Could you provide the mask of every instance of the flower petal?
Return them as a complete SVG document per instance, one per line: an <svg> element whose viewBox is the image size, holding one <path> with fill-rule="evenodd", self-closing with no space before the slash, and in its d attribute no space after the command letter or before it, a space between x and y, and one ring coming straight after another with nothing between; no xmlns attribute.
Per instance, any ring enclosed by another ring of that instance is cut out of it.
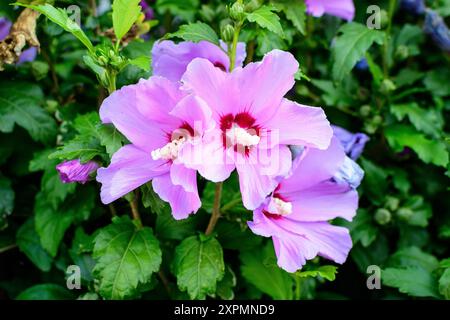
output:
<svg viewBox="0 0 450 320"><path fill-rule="evenodd" d="M172 163L170 170L170 174L171 180L174 185L181 186L183 187L185 191L190 192L197 192L197 186L196 171L191 169L186 168L184 165L180 164Z"/></svg>
<svg viewBox="0 0 450 320"><path fill-rule="evenodd" d="M167 143L167 136L159 127L150 121L138 110L137 103L137 85L130 85L122 88L114 92L107 98L103 102L100 109L100 117L103 123L112 123L128 140L141 149L149 152Z"/></svg>
<svg viewBox="0 0 450 320"><path fill-rule="evenodd" d="M285 99L284 98L274 117L265 125L272 131L277 130L281 144L285 144L307 146L320 149L327 149L333 135L333 131L322 108L305 106Z"/></svg>
<svg viewBox="0 0 450 320"><path fill-rule="evenodd" d="M265 55L262 61L257 63L251 63L243 68L237 68L233 71L232 76L239 85L240 91L239 112L249 112L257 121L259 125L263 124L273 116L277 110L285 94L294 86L295 82L294 75L298 70L299 64L291 53L279 50L273 50ZM227 94L234 94L230 92Z"/></svg>
<svg viewBox="0 0 450 320"><path fill-rule="evenodd" d="M168 166L162 161L153 161L150 154L140 149L133 145L126 145L117 151L113 156L111 160L111 164L106 168L101 168L97 170L97 176L96 180L102 184L101 191L101 199L104 204L108 204L146 183L156 176L160 175L168 171Z"/></svg>
<svg viewBox="0 0 450 320"><path fill-rule="evenodd" d="M159 195L161 199L169 203L171 207L173 217L177 220L186 219L191 213L195 213L200 207L201 203L197 190L193 192L187 192L182 186L178 186L173 184L171 179L170 174L166 174L154 178L152 181L152 185L155 192Z"/></svg>

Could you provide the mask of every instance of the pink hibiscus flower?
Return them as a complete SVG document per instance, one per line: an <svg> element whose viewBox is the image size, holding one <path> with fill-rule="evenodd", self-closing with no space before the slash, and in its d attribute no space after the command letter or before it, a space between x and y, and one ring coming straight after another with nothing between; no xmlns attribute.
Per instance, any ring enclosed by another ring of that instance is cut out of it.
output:
<svg viewBox="0 0 450 320"><path fill-rule="evenodd" d="M227 44L221 41L221 45L222 49L216 45L206 41L201 41L197 43L191 42L181 42L176 44L172 41L160 41L155 43L152 50L152 62L153 74L164 77L173 81L179 81L186 70L189 63L196 58L203 58L208 60L215 66L225 71L229 70L230 63L229 58L226 52ZM244 61L246 56L245 43L238 43L236 57L236 65L241 66Z"/></svg>
<svg viewBox="0 0 450 320"><path fill-rule="evenodd" d="M350 185L335 182L333 178L344 163L346 157L344 151L337 138L333 138L331 145L327 150L322 150L307 148L295 161L294 168L290 176L279 184L275 190L258 209L254 211L253 221L248 223L252 231L260 236L272 237L279 266L289 272L294 272L301 268L307 261L319 255L339 263L344 262L352 246L351 238L347 229L342 227L332 225L327 221L339 217L350 220L355 216L358 205L358 194Z"/></svg>
<svg viewBox="0 0 450 320"><path fill-rule="evenodd" d="M226 180L235 168L238 172L244 206L251 210L258 208L264 200L276 187L280 178L285 176L291 168L291 154L287 145L299 145L326 149L330 142L333 132L323 110L319 108L304 106L282 98L294 85L294 75L298 69L298 63L290 53L278 50L274 50L266 55L261 62L249 64L243 68L238 67L230 73L226 73L206 59L195 59L189 65L182 79L184 89L204 100L212 110L214 120L217 124L214 130L205 135L204 145L189 145L180 152L180 160L188 167L196 170L207 179L216 182Z"/></svg>
<svg viewBox="0 0 450 320"><path fill-rule="evenodd" d="M320 17L324 14L328 14L339 17L345 19L349 21L353 20L355 13L355 8L353 0L306 0L307 12L312 15L316 17Z"/></svg>
<svg viewBox="0 0 450 320"><path fill-rule="evenodd" d="M100 168L97 172L97 181L102 182L101 197L103 203L108 204L151 180L155 192L165 201L170 203L173 216L177 219L182 219L197 211L201 204L198 193L196 175L195 170L188 169L177 160L178 154L186 144L194 143L213 127L214 123L211 119L211 112L205 103L197 97L183 93L175 83L160 77L152 77L148 80L141 80L138 84L127 86L115 92L104 101L100 110L100 117L104 123L111 123L132 143L121 148L113 155L110 165L106 168Z"/></svg>

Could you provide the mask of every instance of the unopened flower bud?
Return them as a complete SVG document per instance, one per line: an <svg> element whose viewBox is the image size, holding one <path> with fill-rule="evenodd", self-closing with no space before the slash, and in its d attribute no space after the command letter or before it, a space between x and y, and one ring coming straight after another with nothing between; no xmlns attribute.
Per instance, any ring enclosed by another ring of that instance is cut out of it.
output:
<svg viewBox="0 0 450 320"><path fill-rule="evenodd" d="M414 212L409 208L400 208L396 213L399 219L400 219L404 221L409 221L412 216L413 216Z"/></svg>
<svg viewBox="0 0 450 320"><path fill-rule="evenodd" d="M229 9L229 14L230 18L236 21L240 21L244 19L245 17L245 8L243 4L238 2L235 2Z"/></svg>
<svg viewBox="0 0 450 320"><path fill-rule="evenodd" d="M389 195L386 199L385 205L386 209L387 209L391 211L395 211L398 209L400 201L398 198L390 196Z"/></svg>
<svg viewBox="0 0 450 320"><path fill-rule="evenodd" d="M391 220L391 213L389 210L382 208L381 208L377 210L375 214L375 220L378 224L383 225L384 225L388 224Z"/></svg>
<svg viewBox="0 0 450 320"><path fill-rule="evenodd" d="M372 120L372 122L373 124L378 126L383 123L383 118L379 115L375 115Z"/></svg>
<svg viewBox="0 0 450 320"><path fill-rule="evenodd" d="M398 46L395 53L395 57L399 60L403 60L408 58L409 56L409 49L408 47L404 45L399 45L401 46Z"/></svg>
<svg viewBox="0 0 450 320"><path fill-rule="evenodd" d="M380 19L381 24L381 28L383 29L387 27L389 23L389 17L387 11L383 10L381 10L380 15L381 15Z"/></svg>
<svg viewBox="0 0 450 320"><path fill-rule="evenodd" d="M380 91L384 94L387 94L395 90L396 88L396 87L392 80L388 79L384 79L381 85Z"/></svg>
<svg viewBox="0 0 450 320"><path fill-rule="evenodd" d="M74 160L66 161L61 163L56 166L56 170L58 171L60 178L63 183L67 183L78 182L84 184L89 180L91 174L96 171L99 167L98 163L94 161L89 161L83 165L78 158Z"/></svg>
<svg viewBox="0 0 450 320"><path fill-rule="evenodd" d="M231 25L228 24L224 26L221 31L222 38L225 42L229 43L229 42L233 41L234 35L234 31L235 33L234 27Z"/></svg>
<svg viewBox="0 0 450 320"><path fill-rule="evenodd" d="M371 106L369 105L365 105L361 106L361 107L359 111L362 117L368 117L371 113Z"/></svg>

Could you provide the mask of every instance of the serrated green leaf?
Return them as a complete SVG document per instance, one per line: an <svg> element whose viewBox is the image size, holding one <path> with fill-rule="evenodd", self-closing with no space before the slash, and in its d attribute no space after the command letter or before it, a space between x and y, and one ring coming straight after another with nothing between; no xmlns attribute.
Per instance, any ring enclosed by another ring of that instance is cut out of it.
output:
<svg viewBox="0 0 450 320"><path fill-rule="evenodd" d="M409 147L416 152L419 157L423 162L445 167L449 161L449 155L446 146L443 142L436 140L431 140L427 138L422 134L416 131L412 128L406 125L393 125L385 129L385 134L390 146L397 152L401 152L404 147Z"/></svg>
<svg viewBox="0 0 450 320"><path fill-rule="evenodd" d="M157 214L160 215L164 213L171 212L170 208L168 203L160 199L160 198L154 191L151 183L147 183L141 187L142 195L142 203L145 208L149 208L153 211L152 212Z"/></svg>
<svg viewBox="0 0 450 320"><path fill-rule="evenodd" d="M447 268L442 275L439 280L439 292L444 296L446 300L450 300L450 268Z"/></svg>
<svg viewBox="0 0 450 320"><path fill-rule="evenodd" d="M217 282L223 278L225 269L223 257L223 252L219 242L214 237L208 237L201 239L197 236L192 236L182 241L180 245L176 247L173 263L173 271L177 278L177 282L178 286L181 291L187 291L191 299L205 299L207 295L213 295L216 291Z"/></svg>
<svg viewBox="0 0 450 320"><path fill-rule="evenodd" d="M365 192L373 202L377 204L381 204L384 199L388 185L386 183L388 175L387 172L377 165L369 160L362 157L361 162L362 167L364 170L365 174L363 182L362 182Z"/></svg>
<svg viewBox="0 0 450 320"><path fill-rule="evenodd" d="M198 42L202 41L206 41L210 42L219 46L219 39L215 31L208 25L204 23L200 22L191 23L180 26L179 30L175 32L166 35L167 38L172 38L177 37L182 39L186 41Z"/></svg>
<svg viewBox="0 0 450 320"><path fill-rule="evenodd" d="M33 219L29 219L20 227L17 233L16 240L18 246L21 251L42 271L47 272L51 269L52 257L45 251L41 245L39 237L35 229L35 224Z"/></svg>
<svg viewBox="0 0 450 320"><path fill-rule="evenodd" d="M236 285L237 284L236 277L235 273L233 271L230 266L227 265L225 269L225 274L222 280L218 282L216 291L216 295L222 299L225 300L233 300L235 295L234 294L233 289Z"/></svg>
<svg viewBox="0 0 450 320"><path fill-rule="evenodd" d="M100 144L106 148L107 153L111 156L116 152L123 146L123 142L125 142L125 138L114 126L110 125L99 125L98 131L97 131L99 136Z"/></svg>
<svg viewBox="0 0 450 320"><path fill-rule="evenodd" d="M376 30L370 29L364 25L355 22L345 24L337 31L342 34L337 38L333 48L332 49L333 60L334 60L332 72L333 77L336 81L340 81L347 75L348 75L356 64L365 54L374 43L382 44L384 40L384 33Z"/></svg>
<svg viewBox="0 0 450 320"><path fill-rule="evenodd" d="M423 251L416 247L409 247L397 251L390 257L388 262L388 266L397 268L414 267L418 266L429 272L433 272L435 270L439 267L439 262L434 256Z"/></svg>
<svg viewBox="0 0 450 320"><path fill-rule="evenodd" d="M359 209L355 217L352 222L344 222L349 227L352 238L354 244L361 242L363 247L368 247L376 238L378 233L378 229L373 223L373 218L366 209Z"/></svg>
<svg viewBox="0 0 450 320"><path fill-rule="evenodd" d="M100 293L104 298L111 299L117 299L132 298L140 295L139 287L150 282L153 273L159 270L162 255L158 240L155 237L151 229L147 227L140 228L138 229L128 217L124 216L119 218L115 218L111 224L101 230L94 240L95 244L93 253L93 257L98 261L94 269L94 274L100 281Z"/></svg>
<svg viewBox="0 0 450 320"><path fill-rule="evenodd" d="M407 223L414 226L425 227L428 225L428 221L432 214L432 209L429 203L426 203L423 198L424 197L418 196L411 196L404 204L404 206L411 209L413 213L411 217L407 221Z"/></svg>
<svg viewBox="0 0 450 320"><path fill-rule="evenodd" d="M267 29L272 32L283 38L284 38L284 34L283 29L280 23L280 19L277 14L273 12L275 8L271 6L266 6L264 5L252 12L247 14L246 17L249 22L253 22L258 24L262 28Z"/></svg>
<svg viewBox="0 0 450 320"><path fill-rule="evenodd" d="M287 19L291 21L294 26L301 34L306 35L306 6L303 0L298 1L291 1L283 2L280 4L283 11Z"/></svg>
<svg viewBox="0 0 450 320"><path fill-rule="evenodd" d="M417 297L430 297L439 298L437 281L431 273L426 270L419 267L410 267L406 268L389 268L382 270L382 283L387 286L398 288L400 292Z"/></svg>
<svg viewBox="0 0 450 320"><path fill-rule="evenodd" d="M112 7L113 12L112 15L113 24L114 32L118 40L122 39L123 36L130 30L132 26L136 21L141 13L140 0L114 0Z"/></svg>
<svg viewBox="0 0 450 320"><path fill-rule="evenodd" d="M305 271L297 271L296 275L302 278L313 277L317 277L319 276L329 281L334 281L336 277L337 270L337 266L326 265L324 266L314 266Z"/></svg>
<svg viewBox="0 0 450 320"><path fill-rule="evenodd" d="M75 298L73 294L67 289L59 285L49 283L47 284L42 284L36 285L25 290L19 294L16 298L16 300L71 300Z"/></svg>
<svg viewBox="0 0 450 320"><path fill-rule="evenodd" d="M434 109L426 109L420 108L418 104L414 102L403 104L391 105L391 111L396 117L400 121L407 117L417 130L438 138L440 137L442 128L444 124L444 120L441 113Z"/></svg>
<svg viewBox="0 0 450 320"><path fill-rule="evenodd" d="M164 210L164 212L159 213L156 219L155 232L160 239L182 240L186 238L195 234L199 221L199 215L190 216L186 219L180 220L175 220L171 214L170 209L167 204L167 210Z"/></svg>
<svg viewBox="0 0 450 320"><path fill-rule="evenodd" d="M55 121L40 105L44 97L43 93L39 86L33 84L21 82L2 82L0 85L0 132L9 133L13 131L15 124L27 130L33 140L46 143L50 143L56 136L56 125Z"/></svg>
<svg viewBox="0 0 450 320"><path fill-rule="evenodd" d="M140 68L145 71L150 71L151 67L151 58L148 56L142 56L129 60L129 64L136 66Z"/></svg>
<svg viewBox="0 0 450 320"><path fill-rule="evenodd" d="M265 247L260 250L254 250L242 252L240 255L240 260L242 261L241 272L244 278L257 288L268 295L277 300L289 300L293 298L293 279L288 273L278 267L276 263L276 259L272 244L268 243Z"/></svg>
<svg viewBox="0 0 450 320"><path fill-rule="evenodd" d="M49 4L41 5L26 5L22 3L17 3L16 1L15 5L27 7L37 11L46 16L50 20L58 25L66 31L74 35L77 39L83 43L90 52L94 52L94 47L89 39L77 23L70 18L65 10L60 8L56 8Z"/></svg>
<svg viewBox="0 0 450 320"><path fill-rule="evenodd" d="M2 225L2 221L6 219L6 217L10 215L12 213L14 206L15 193L11 186L11 181L7 178L1 175L1 172L0 175L0 228Z"/></svg>

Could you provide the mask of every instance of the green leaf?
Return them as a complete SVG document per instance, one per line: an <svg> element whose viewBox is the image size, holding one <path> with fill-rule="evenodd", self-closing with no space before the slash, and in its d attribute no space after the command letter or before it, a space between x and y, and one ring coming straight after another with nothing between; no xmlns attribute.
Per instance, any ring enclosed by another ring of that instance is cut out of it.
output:
<svg viewBox="0 0 450 320"><path fill-rule="evenodd" d="M159 213L156 219L155 232L160 239L182 240L186 238L195 234L199 221L199 215L194 215L190 216L186 219L180 220L175 220L171 214L170 209L164 211L164 212Z"/></svg>
<svg viewBox="0 0 450 320"><path fill-rule="evenodd" d="M40 105L44 98L43 92L39 86L29 83L15 81L13 82L4 82L0 83L0 132L9 133L13 131L15 124L27 130L33 140L45 143L51 143L54 139L56 135L56 125L55 121Z"/></svg>
<svg viewBox="0 0 450 320"><path fill-rule="evenodd" d="M444 124L444 121L441 113L434 109L424 109L420 108L418 104L414 102L409 103L393 105L391 107L391 111L396 117L400 121L404 119L407 116L409 120L414 126L417 130L423 132L436 138L439 138Z"/></svg>
<svg viewBox="0 0 450 320"><path fill-rule="evenodd" d="M215 231L218 235L218 239L222 245L225 249L236 250L242 251L255 249L262 244L262 238L256 235L250 231L246 224L242 225L225 220L221 219L218 223L216 227Z"/></svg>
<svg viewBox="0 0 450 320"><path fill-rule="evenodd" d="M158 240L155 237L151 229L147 227L137 228L129 218L125 216L118 218L114 218L112 224L100 230L99 234L96 236L93 257L98 260L94 270L94 274L100 281L99 287L100 293L104 298L111 299L117 299L132 298L139 295L139 287L149 283L154 272L158 271L162 260L162 255Z"/></svg>
<svg viewBox="0 0 450 320"><path fill-rule="evenodd" d="M6 220L6 217L10 215L12 213L14 206L15 193L11 186L11 181L7 178L1 175L1 172L0 175L0 228L2 224L2 221Z"/></svg>
<svg viewBox="0 0 450 320"><path fill-rule="evenodd" d="M171 210L168 203L160 199L159 197L154 191L151 183L147 183L141 187L142 195L142 202L144 207L147 208L151 208L152 212L157 214L160 215L167 212L171 213Z"/></svg>
<svg viewBox="0 0 450 320"><path fill-rule="evenodd" d="M141 56L134 59L130 60L129 59L129 64L136 66L140 68L145 71L150 71L151 67L151 58L148 56Z"/></svg>
<svg viewBox="0 0 450 320"><path fill-rule="evenodd" d="M440 262L439 267L442 268L450 268L450 258L446 258L448 259L445 259L441 261Z"/></svg>
<svg viewBox="0 0 450 320"><path fill-rule="evenodd" d="M257 54L262 56L271 51L277 49L285 50L288 48L285 41L278 35L273 32L263 29L258 30L256 39L257 43Z"/></svg>
<svg viewBox="0 0 450 320"><path fill-rule="evenodd" d="M113 26L115 34L118 40L121 40L124 35L130 30L132 26L136 21L141 13L140 0L114 0L112 7L113 12L112 14Z"/></svg>
<svg viewBox="0 0 450 320"><path fill-rule="evenodd" d="M254 22L258 24L262 28L267 29L283 38L284 38L284 34L283 29L280 23L280 19L277 14L273 12L276 9L273 7L264 5L252 12L247 14L246 17L249 22Z"/></svg>
<svg viewBox="0 0 450 320"><path fill-rule="evenodd" d="M218 37L215 31L208 25L204 23L200 22L191 23L180 26L179 30L175 32L166 35L167 38L172 38L177 37L182 39L186 41L198 42L203 41L207 41L220 46Z"/></svg>
<svg viewBox="0 0 450 320"><path fill-rule="evenodd" d="M390 257L388 262L388 266L398 268L403 268L414 267L418 266L429 272L433 272L435 270L439 267L439 262L434 256L423 251L416 247L409 247L397 251Z"/></svg>
<svg viewBox="0 0 450 320"><path fill-rule="evenodd" d="M222 280L217 283L216 295L220 297L221 299L226 300L233 300L235 296L233 290L237 283L235 274L231 268L231 267L227 265L225 269L225 274Z"/></svg>
<svg viewBox="0 0 450 320"><path fill-rule="evenodd" d="M368 247L376 238L378 233L378 229L373 223L373 218L366 209L362 208L358 210L356 217L355 217L352 222L344 222L344 226L345 225L349 227L352 238L354 244L361 242L363 247Z"/></svg>
<svg viewBox="0 0 450 320"><path fill-rule="evenodd" d="M69 250L69 254L75 264L80 267L81 273L81 278L89 282L94 280L93 275L93 269L95 265L95 261L90 254L93 249L93 241L96 235L96 232L92 235L87 235L81 227L77 227L74 238L72 242L72 246Z"/></svg>
<svg viewBox="0 0 450 320"><path fill-rule="evenodd" d="M179 17L186 21L191 21L195 18L200 2L199 0L157 0L155 5L157 12L163 15L167 12L170 12L174 16Z"/></svg>
<svg viewBox="0 0 450 320"><path fill-rule="evenodd" d="M367 247L363 247L360 243L355 245L350 252L352 260L355 262L358 268L362 273L366 274L368 266L373 265L383 265L389 255L389 247L387 239L382 233Z"/></svg>
<svg viewBox="0 0 450 320"><path fill-rule="evenodd" d="M409 147L414 150L422 161L426 163L431 163L440 166L446 167L449 161L449 155L446 146L443 142L436 140L431 140L427 138L422 134L416 131L412 128L406 125L393 125L385 129L385 134L389 144L393 148L395 152L401 152L404 147Z"/></svg>
<svg viewBox="0 0 450 320"><path fill-rule="evenodd" d="M432 216L432 209L429 203L424 201L423 197L416 195L417 196L412 196L404 203L404 207L410 208L413 213L411 217L407 220L408 225L409 224L414 226L427 227L429 218Z"/></svg>
<svg viewBox="0 0 450 320"><path fill-rule="evenodd" d="M242 261L241 270L242 276L249 282L257 288L268 295L277 300L291 300L293 297L293 279L288 273L278 267L276 263L276 259L272 244L269 243L261 249L242 252L240 255L240 260Z"/></svg>
<svg viewBox="0 0 450 320"><path fill-rule="evenodd" d="M297 271L296 275L302 278L313 277L317 277L319 276L329 281L334 281L336 277L337 270L336 266L329 265L325 265L323 266L314 266L305 271Z"/></svg>
<svg viewBox="0 0 450 320"><path fill-rule="evenodd" d="M337 38L334 46L332 49L332 53L334 62L332 71L333 79L340 81L347 75L348 75L356 64L365 54L374 43L382 44L384 39L384 34L383 32L367 28L365 25L353 22L345 24L337 31L342 34Z"/></svg>
<svg viewBox="0 0 450 320"><path fill-rule="evenodd" d="M39 237L35 229L35 224L33 219L29 219L20 227L17 233L16 240L18 246L21 251L42 271L47 272L51 269L52 257L45 251L41 245Z"/></svg>
<svg viewBox="0 0 450 320"><path fill-rule="evenodd" d="M377 204L381 204L384 199L387 189L387 185L386 181L388 176L387 172L377 165L367 159L363 158L361 160L362 169L363 167L365 174L363 182L364 191L373 202Z"/></svg>
<svg viewBox="0 0 450 320"><path fill-rule="evenodd" d="M102 143L111 151L117 147L117 143L118 135L108 136L107 131L108 129L102 129L98 113L92 112L77 117L74 122L74 127L78 134L73 139L68 141L56 151L49 156L50 159L58 159L65 160L80 159L81 162L86 162L97 156L102 156L105 150L102 146Z"/></svg>
<svg viewBox="0 0 450 320"><path fill-rule="evenodd" d="M446 68L440 68L439 70L435 70L429 71L423 81L426 87L433 95L441 97L446 97L450 95L450 87L448 84L450 81L450 71Z"/></svg>
<svg viewBox="0 0 450 320"><path fill-rule="evenodd" d="M106 148L107 153L111 156L121 148L126 139L114 126L110 125L99 125L98 129L98 133L100 142L100 144Z"/></svg>
<svg viewBox="0 0 450 320"><path fill-rule="evenodd" d="M61 27L66 31L74 35L77 39L83 43L90 52L94 52L94 47L89 39L77 23L70 18L66 10L60 8L56 8L49 4L41 5L24 5L26 4L16 2L15 5L27 7L37 11L46 16L47 18Z"/></svg>
<svg viewBox="0 0 450 320"><path fill-rule="evenodd" d="M450 300L450 268L447 268L442 275L439 280L439 292L444 296L446 300Z"/></svg>
<svg viewBox="0 0 450 320"><path fill-rule="evenodd" d="M382 274L381 278L384 285L392 287L398 288L400 292L417 297L432 297L439 298L439 294L437 290L437 281L432 274L419 267L409 267L407 268L389 268L382 270Z"/></svg>
<svg viewBox="0 0 450 320"><path fill-rule="evenodd" d="M19 294L16 298L16 300L71 300L75 299L74 295L70 291L59 285L49 283L47 284L42 284L36 285L27 289Z"/></svg>
<svg viewBox="0 0 450 320"><path fill-rule="evenodd" d="M292 22L294 26L301 34L306 35L306 6L304 0L299 1L288 1L280 3L281 8L286 16L286 18Z"/></svg>
<svg viewBox="0 0 450 320"><path fill-rule="evenodd" d="M176 248L173 263L173 271L177 278L177 282L178 286L181 291L187 291L191 299L205 299L207 295L213 295L216 291L217 282L223 278L225 269L223 257L223 252L219 242L214 237L196 236L192 236L182 241Z"/></svg>

